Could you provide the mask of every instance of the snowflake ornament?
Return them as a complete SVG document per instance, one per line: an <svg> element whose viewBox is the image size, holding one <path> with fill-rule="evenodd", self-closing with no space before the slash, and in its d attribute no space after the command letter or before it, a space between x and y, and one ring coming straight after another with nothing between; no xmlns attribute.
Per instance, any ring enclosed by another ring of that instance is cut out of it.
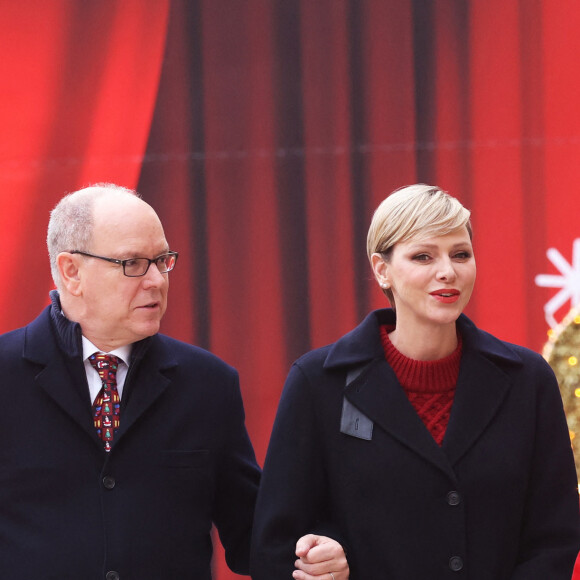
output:
<svg viewBox="0 0 580 580"><path fill-rule="evenodd" d="M558 323L553 315L569 300L572 308L580 305L580 238L573 240L572 264L569 264L558 250L550 247L547 251L547 257L557 269L561 275L540 274L536 276L535 281L536 285L542 287L557 288L561 289L544 305L545 318L551 328L557 327Z"/></svg>

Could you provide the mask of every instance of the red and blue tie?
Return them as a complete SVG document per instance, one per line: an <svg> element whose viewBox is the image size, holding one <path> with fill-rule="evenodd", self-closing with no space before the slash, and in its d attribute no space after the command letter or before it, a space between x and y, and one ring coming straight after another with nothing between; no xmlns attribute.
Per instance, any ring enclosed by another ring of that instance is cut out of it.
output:
<svg viewBox="0 0 580 580"><path fill-rule="evenodd" d="M105 451L110 452L115 432L118 428L120 423L120 399L117 388L116 373L120 360L116 356L100 353L95 353L89 357L89 361L98 373L102 381L102 387L93 404L93 415L94 425L97 431L98 436L103 442Z"/></svg>

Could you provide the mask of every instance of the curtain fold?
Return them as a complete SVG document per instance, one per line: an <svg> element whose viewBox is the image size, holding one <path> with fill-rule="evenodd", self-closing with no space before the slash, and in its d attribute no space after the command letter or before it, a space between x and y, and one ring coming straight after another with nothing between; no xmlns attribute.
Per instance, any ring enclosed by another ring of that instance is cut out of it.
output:
<svg viewBox="0 0 580 580"><path fill-rule="evenodd" d="M50 210L64 193L97 181L112 181L135 187L139 175L158 87L169 1L144 4L138 0L115 4L72 3L65 0L51 2L3 3L0 9L0 48L4 56L0 64L2 91L0 98L0 192L3 207L0 213L0 229L4 256L20 256L20 268L7 270L0 297L5 307L0 315L0 330L5 331L29 322L48 301L48 292L52 286L45 248L46 227Z"/></svg>

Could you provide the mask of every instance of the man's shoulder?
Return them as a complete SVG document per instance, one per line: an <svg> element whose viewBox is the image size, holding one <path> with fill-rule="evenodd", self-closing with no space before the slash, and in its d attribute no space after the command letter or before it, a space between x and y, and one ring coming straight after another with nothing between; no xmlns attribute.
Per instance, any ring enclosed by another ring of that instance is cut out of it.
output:
<svg viewBox="0 0 580 580"><path fill-rule="evenodd" d="M3 351L11 346L15 347L20 344L24 343L25 331L25 327L16 329L0 334L0 355Z"/></svg>
<svg viewBox="0 0 580 580"><path fill-rule="evenodd" d="M42 362L42 357L34 356L35 350L30 346L32 342L41 343L45 352L51 352L52 346L51 337L46 335L38 336L38 339L33 339L30 332L30 325L13 330L0 335L0 365L5 373L11 368L20 368L25 361Z"/></svg>
<svg viewBox="0 0 580 580"><path fill-rule="evenodd" d="M47 313L45 309L37 318L26 325L0 334L0 356L5 355L9 356L16 351L19 357L22 355L25 343L31 339L31 336L38 336L41 340L46 341L50 335Z"/></svg>
<svg viewBox="0 0 580 580"><path fill-rule="evenodd" d="M159 333L153 337L150 352L155 353L159 356L168 361L172 360L179 364L191 365L198 368L202 366L207 368L229 372L237 372L234 368L218 356L203 348L169 336Z"/></svg>

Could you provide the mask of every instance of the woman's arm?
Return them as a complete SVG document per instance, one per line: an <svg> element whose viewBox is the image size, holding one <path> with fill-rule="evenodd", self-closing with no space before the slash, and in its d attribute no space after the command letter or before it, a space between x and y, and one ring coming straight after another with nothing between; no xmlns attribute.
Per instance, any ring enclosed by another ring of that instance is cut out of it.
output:
<svg viewBox="0 0 580 580"><path fill-rule="evenodd" d="M255 515L252 545L251 570L253 580L270 580L274 578L291 578L295 569L297 540L308 533L327 529L328 518L325 495L326 485L323 448L318 423L317 413L308 380L301 369L295 364L291 369L282 394L268 449Z"/></svg>

